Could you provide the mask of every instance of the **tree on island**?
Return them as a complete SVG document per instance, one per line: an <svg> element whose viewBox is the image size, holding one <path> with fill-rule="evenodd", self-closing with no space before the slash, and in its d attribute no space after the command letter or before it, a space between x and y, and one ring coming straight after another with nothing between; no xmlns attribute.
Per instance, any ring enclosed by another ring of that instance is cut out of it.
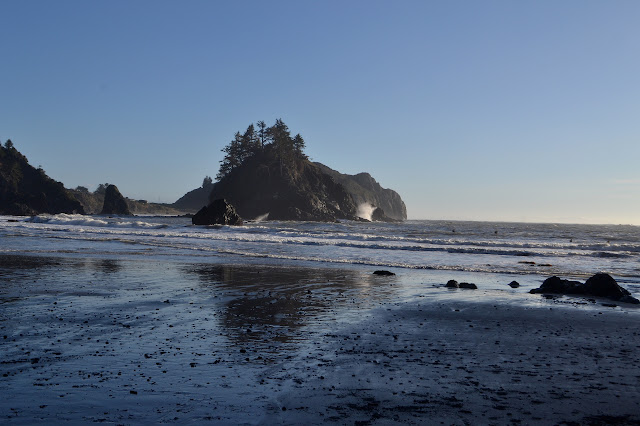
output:
<svg viewBox="0 0 640 426"><path fill-rule="evenodd" d="M94 192L94 194L104 196L106 192L107 187L111 185L108 183L104 183L106 184L99 184L97 188Z"/></svg>
<svg viewBox="0 0 640 426"><path fill-rule="evenodd" d="M226 176L232 171L242 165L249 159L259 154L273 158L278 164L280 173L295 176L296 164L301 160L306 160L308 156L304 155L305 141L299 133L292 138L289 128L281 119L277 119L273 126L267 128L263 120L257 123L258 131L256 132L254 125L250 124L244 133L236 132L233 140L226 146L222 150L225 154L220 166L216 179L220 180Z"/></svg>
<svg viewBox="0 0 640 426"><path fill-rule="evenodd" d="M258 129L258 134L260 139L261 145L261 149L265 150L264 149L265 142L267 134L266 131L266 125L264 121L258 121L257 124L259 131Z"/></svg>

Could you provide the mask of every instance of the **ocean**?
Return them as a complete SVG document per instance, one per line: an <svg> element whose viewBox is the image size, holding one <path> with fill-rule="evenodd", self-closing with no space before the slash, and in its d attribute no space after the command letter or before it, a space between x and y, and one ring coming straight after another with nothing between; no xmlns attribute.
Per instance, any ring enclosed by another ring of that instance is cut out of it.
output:
<svg viewBox="0 0 640 426"><path fill-rule="evenodd" d="M588 225L411 220L400 223L368 223L347 221L334 223L261 221L247 223L240 227L219 226L205 227L192 225L188 217L123 217L60 215L41 215L30 218L14 218L0 215L0 254L132 259L158 259L172 262L319 267L386 269L416 277L471 279L490 282L497 275L537 281L552 275L583 280L597 272L606 271L636 294L640 289L640 227L628 225Z"/></svg>

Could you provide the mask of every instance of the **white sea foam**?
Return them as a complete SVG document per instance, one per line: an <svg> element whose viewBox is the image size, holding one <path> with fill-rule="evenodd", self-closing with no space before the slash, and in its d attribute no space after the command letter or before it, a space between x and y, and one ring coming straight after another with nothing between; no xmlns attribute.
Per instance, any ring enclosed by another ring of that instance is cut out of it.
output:
<svg viewBox="0 0 640 426"><path fill-rule="evenodd" d="M372 215L375 209L375 207L368 203L361 203L357 208L357 212L356 214L357 216L370 221L372 220Z"/></svg>
<svg viewBox="0 0 640 426"><path fill-rule="evenodd" d="M31 218L0 217L1 251L40 253L44 252L114 254L121 253L158 254L188 258L208 255L220 259L236 256L282 260L288 263L303 261L324 262L330 264L374 265L416 269L432 269L572 275L605 271L625 277L640 277L640 234L638 227L482 223L476 222L412 221L399 224L349 222L335 223L279 222L268 221L252 222L240 227L223 226L212 228L191 226L188 218L158 218L63 215L42 215Z"/></svg>
<svg viewBox="0 0 640 426"><path fill-rule="evenodd" d="M165 228L167 225L147 222L142 220L132 221L126 219L116 218L105 218L99 219L82 215L77 215L59 214L57 215L40 215L25 219L24 222L54 225L70 225L90 227L103 227L126 228L156 229Z"/></svg>

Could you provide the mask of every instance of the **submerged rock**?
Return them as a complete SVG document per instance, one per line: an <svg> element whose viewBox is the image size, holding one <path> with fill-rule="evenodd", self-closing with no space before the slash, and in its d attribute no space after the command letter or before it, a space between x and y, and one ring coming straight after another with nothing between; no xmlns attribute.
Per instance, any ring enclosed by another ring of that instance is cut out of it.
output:
<svg viewBox="0 0 640 426"><path fill-rule="evenodd" d="M476 284L472 283L462 282L463 283L459 283L459 288L468 289L476 289L478 288Z"/></svg>
<svg viewBox="0 0 640 426"><path fill-rule="evenodd" d="M224 199L216 199L196 213L192 218L192 223L195 225L243 225L243 220L237 213L234 207Z"/></svg>
<svg viewBox="0 0 640 426"><path fill-rule="evenodd" d="M119 191L115 185L110 185L106 188L105 193L103 207L101 212L104 216L106 214L123 215L132 215L126 200Z"/></svg>
<svg viewBox="0 0 640 426"><path fill-rule="evenodd" d="M632 296L627 290L618 285L614 278L605 273L598 273L588 279L584 284L577 281L564 280L556 276L546 279L539 289L531 289L530 293L534 294L539 293L547 293L577 295L585 295L601 297L626 303L640 304L640 301Z"/></svg>
<svg viewBox="0 0 640 426"><path fill-rule="evenodd" d="M508 284L511 288L517 288L521 285L516 281L512 281L512 282Z"/></svg>

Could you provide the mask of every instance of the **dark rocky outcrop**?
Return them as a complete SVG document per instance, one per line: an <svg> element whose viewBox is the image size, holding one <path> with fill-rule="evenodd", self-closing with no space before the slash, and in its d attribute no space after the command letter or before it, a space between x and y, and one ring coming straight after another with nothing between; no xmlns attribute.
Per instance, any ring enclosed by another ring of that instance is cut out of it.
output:
<svg viewBox="0 0 640 426"><path fill-rule="evenodd" d="M339 219L360 220L356 215L356 207L352 199L343 186L337 183L317 166L307 160L297 160L295 165L283 168L271 151L254 155L214 184L210 199L224 198L235 207L239 215L245 218L256 218L268 214L268 220L329 221L334 221Z"/></svg>
<svg viewBox="0 0 640 426"><path fill-rule="evenodd" d="M520 285L517 281L513 281L508 284L511 288L519 288L520 286Z"/></svg>
<svg viewBox="0 0 640 426"><path fill-rule="evenodd" d="M529 290L531 294L540 293L567 294L586 294L585 291L584 286L581 282L563 279L555 276L547 278L538 289Z"/></svg>
<svg viewBox="0 0 640 426"><path fill-rule="evenodd" d="M401 220L396 219L388 217L385 213L383 209L379 207L376 207L373 211L371 216L371 220L373 221L392 222L401 222Z"/></svg>
<svg viewBox="0 0 640 426"><path fill-rule="evenodd" d="M126 200L119 191L115 185L109 185L106 189L104 197L104 201L102 210L100 214L107 215L132 215Z"/></svg>
<svg viewBox="0 0 640 426"><path fill-rule="evenodd" d="M463 282L459 283L459 288L468 289L476 289L478 288L476 284L472 283Z"/></svg>
<svg viewBox="0 0 640 426"><path fill-rule="evenodd" d="M398 193L390 189L382 188L378 182L368 173L361 173L354 175L343 174L328 167L320 163L313 163L317 166L325 173L330 175L335 181L343 185L351 197L355 205L367 204L372 206L381 208L386 217L400 221L407 220L407 215L406 206Z"/></svg>
<svg viewBox="0 0 640 426"><path fill-rule="evenodd" d="M383 276L392 276L396 275L395 273L385 270L377 270L373 272L374 275Z"/></svg>
<svg viewBox="0 0 640 426"><path fill-rule="evenodd" d="M450 280L446 283L445 287L450 288L474 289L477 289L477 285L473 283L471 283L463 282L459 283L455 280Z"/></svg>
<svg viewBox="0 0 640 426"><path fill-rule="evenodd" d="M193 225L242 225L243 222L241 217L237 213L234 207L224 199L217 199L201 209L193 216L192 221Z"/></svg>
<svg viewBox="0 0 640 426"><path fill-rule="evenodd" d="M541 293L596 296L627 303L639 304L640 301L632 296L627 290L619 286L617 282L609 275L605 273L597 273L586 281L584 284L578 281L574 281L562 279L556 276L550 277L543 282L540 288L531 290L530 293L534 294Z"/></svg>
<svg viewBox="0 0 640 426"><path fill-rule="evenodd" d="M27 159L8 140L4 146L0 145L0 214L19 215L33 215L43 213L53 214L64 213L71 214L75 213L83 214L84 210L81 204L64 188L63 184L52 179L40 168L36 169L28 163Z"/></svg>
<svg viewBox="0 0 640 426"><path fill-rule="evenodd" d="M614 300L618 300L623 297L631 294L628 291L619 286L614 278L605 273L597 273L591 277L585 282L584 287L585 293L593 296L604 297Z"/></svg>

